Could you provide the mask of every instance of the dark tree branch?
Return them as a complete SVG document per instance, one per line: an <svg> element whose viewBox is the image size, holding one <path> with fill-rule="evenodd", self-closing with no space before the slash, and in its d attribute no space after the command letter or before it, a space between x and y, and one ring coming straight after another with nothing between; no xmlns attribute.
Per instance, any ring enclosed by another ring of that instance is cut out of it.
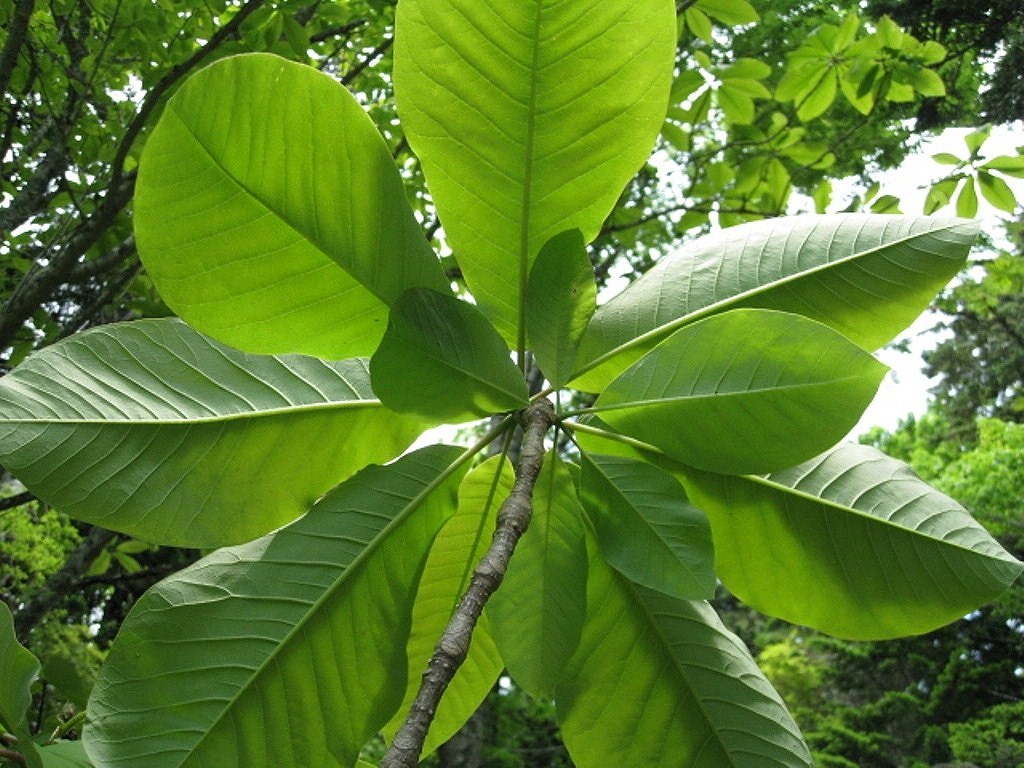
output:
<svg viewBox="0 0 1024 768"><path fill-rule="evenodd" d="M96 558L115 536L113 532L94 526L70 554L61 568L50 576L39 590L29 598L15 615L14 620L16 634L25 643L32 628L63 599L68 592L78 587L84 574Z"/></svg>
<svg viewBox="0 0 1024 768"><path fill-rule="evenodd" d="M340 82L344 85L349 85L391 47L394 38L388 38L383 41L370 52L363 60L358 63L341 77Z"/></svg>
<svg viewBox="0 0 1024 768"><path fill-rule="evenodd" d="M472 633L487 601L502 582L510 559L517 543L529 524L532 513L533 490L542 465L544 450L544 436L556 419L551 403L542 399L525 409L521 415L524 433L515 482L511 492L498 511L496 528L490 547L475 569L470 582L430 659L419 690L409 712L380 763L380 768L416 768L427 732L443 693L466 657Z"/></svg>
<svg viewBox="0 0 1024 768"><path fill-rule="evenodd" d="M335 37L348 37L355 31L369 23L367 19L356 19L345 24L329 28L312 35L309 38L311 43L320 43Z"/></svg>
<svg viewBox="0 0 1024 768"><path fill-rule="evenodd" d="M15 0L14 7L14 12L7 26L7 38L0 53L0 94L6 94L15 69L18 55L27 37L28 27L35 4L33 0Z"/></svg>
<svg viewBox="0 0 1024 768"><path fill-rule="evenodd" d="M6 511L24 505L33 501L36 497L30 492L26 491L12 496L0 499L0 511Z"/></svg>

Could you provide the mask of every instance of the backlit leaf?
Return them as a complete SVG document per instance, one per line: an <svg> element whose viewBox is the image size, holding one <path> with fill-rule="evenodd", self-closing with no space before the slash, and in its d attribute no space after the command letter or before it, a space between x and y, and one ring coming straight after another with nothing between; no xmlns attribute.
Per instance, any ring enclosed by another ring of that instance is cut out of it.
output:
<svg viewBox="0 0 1024 768"><path fill-rule="evenodd" d="M196 768L200 766L287 765L338 768L352 766L362 745L392 716L406 689L406 645L416 584L433 538L454 509L458 474L447 474L462 451L455 447L433 446L405 456L388 466L370 466L323 498L307 515L286 528L247 544L219 550L156 585L133 607L112 647L89 704L90 719L84 735L89 756L101 766L144 765L148 768Z"/></svg>
<svg viewBox="0 0 1024 768"><path fill-rule="evenodd" d="M389 460L408 446L423 428L423 421L386 410L372 392L365 360L326 362L311 357L248 355L217 343L172 318L103 326L45 348L0 381L0 461L41 498L74 517L150 541L183 546L208 547L251 540L304 514L322 493L369 462Z"/></svg>
<svg viewBox="0 0 1024 768"><path fill-rule="evenodd" d="M507 341L518 346L524 338L523 309L529 269L543 244L560 232L579 228L587 242L596 236L626 183L647 158L667 112L676 42L674 4L668 0L584 0L568 4L557 0L494 4L469 0L402 0L397 9L394 78L398 108L408 140L422 162L427 181L458 264L476 300Z"/></svg>
<svg viewBox="0 0 1024 768"><path fill-rule="evenodd" d="M354 97L332 78L311 68L264 53L225 58L190 77L167 105L143 152L134 202L135 226L139 252L150 276L170 308L201 331L237 348L259 353L297 352L333 359L371 354L384 331L388 306L404 289L418 285L446 292L450 287L406 200L404 188L385 143Z"/></svg>
<svg viewBox="0 0 1024 768"><path fill-rule="evenodd" d="M827 326L798 315L767 310L740 309L707 318L680 329L613 381L595 402L594 411L614 429L656 446L669 456L688 465L723 473L765 472L790 466L823 451L848 434L872 399L887 369L870 355Z"/></svg>

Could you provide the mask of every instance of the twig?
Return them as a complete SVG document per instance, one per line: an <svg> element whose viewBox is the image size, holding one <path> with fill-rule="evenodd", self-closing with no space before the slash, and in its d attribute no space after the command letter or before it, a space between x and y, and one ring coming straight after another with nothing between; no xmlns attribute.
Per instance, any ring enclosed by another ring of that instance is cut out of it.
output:
<svg viewBox="0 0 1024 768"><path fill-rule="evenodd" d="M416 768L429 727L445 690L466 657L472 633L486 603L502 582L516 544L528 526L532 513L533 490L542 465L545 433L557 421L554 410L549 400L539 400L521 412L524 432L516 479L510 494L498 511L496 528L490 547L474 570L470 583L434 650L422 679L416 698L380 763L380 768Z"/></svg>

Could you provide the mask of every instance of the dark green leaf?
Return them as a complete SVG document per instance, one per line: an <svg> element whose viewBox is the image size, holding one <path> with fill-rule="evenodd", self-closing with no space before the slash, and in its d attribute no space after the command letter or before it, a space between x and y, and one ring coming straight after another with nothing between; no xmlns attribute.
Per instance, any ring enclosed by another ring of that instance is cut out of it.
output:
<svg viewBox="0 0 1024 768"><path fill-rule="evenodd" d="M370 362L373 389L387 407L400 412L416 413L436 421L465 421L528 405L527 386L522 374L511 360L509 349L490 323L476 307L453 297L424 289L412 289L399 297L392 308L384 338Z"/></svg>
<svg viewBox="0 0 1024 768"><path fill-rule="evenodd" d="M673 476L648 463L620 457L597 454L583 454L580 486L580 498L594 527L602 556L617 570L632 581L681 599L710 599L714 595L716 583L709 523L704 513L689 503L685 493Z"/></svg>
<svg viewBox="0 0 1024 768"><path fill-rule="evenodd" d="M559 388L565 384L573 371L580 340L596 308L597 291L594 274L581 234L577 229L558 234L542 248L530 272L526 305L527 332L530 346L541 369L552 386Z"/></svg>

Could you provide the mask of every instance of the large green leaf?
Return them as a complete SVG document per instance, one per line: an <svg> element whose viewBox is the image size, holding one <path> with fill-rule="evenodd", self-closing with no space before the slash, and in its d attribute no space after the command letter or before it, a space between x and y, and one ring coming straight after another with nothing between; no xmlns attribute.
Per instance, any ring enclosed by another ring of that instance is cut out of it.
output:
<svg viewBox="0 0 1024 768"><path fill-rule="evenodd" d="M926 632L956 619L997 596L1017 578L1023 568L961 506L920 480L907 466L868 446L845 444L802 465L762 477L731 477L686 470L683 479L691 498L710 515L719 576L735 594L756 609L839 636L857 639L878 639Z"/></svg>
<svg viewBox="0 0 1024 768"><path fill-rule="evenodd" d="M709 599L714 596L716 582L710 526L703 512L690 504L683 489L672 475L648 463L628 458L598 454L583 454L580 484L580 498L594 527L602 556L616 569L632 581L681 599Z"/></svg>
<svg viewBox="0 0 1024 768"><path fill-rule="evenodd" d="M468 0L402 0L397 9L394 75L398 108L409 142L421 159L429 186L460 268L478 303L506 339L519 345L523 340L523 306L530 265L543 244L560 232L578 227L588 242L595 237L627 181L645 161L658 134L668 106L676 39L674 4L669 0L536 0L500 4Z"/></svg>
<svg viewBox="0 0 1024 768"><path fill-rule="evenodd" d="M20 644L15 635L13 617L6 602L0 601L0 725L0 729L11 733L19 740L16 749L25 757L29 768L41 768L42 764L30 736L26 714L32 700L31 686L39 672L40 666L35 656Z"/></svg>
<svg viewBox="0 0 1024 768"><path fill-rule="evenodd" d="M137 244L147 271L170 307L200 330L237 348L260 353L306 353L332 359L371 354L384 330L388 306L406 287L423 286L445 291L450 287L406 200L404 188L387 147L366 114L344 87L317 70L264 53L226 58L193 75L167 105L143 152L134 203Z"/></svg>
<svg viewBox="0 0 1024 768"><path fill-rule="evenodd" d="M87 758L82 741L60 741L54 744L42 747L38 750L43 762L44 768L92 768L92 764Z"/></svg>
<svg viewBox="0 0 1024 768"><path fill-rule="evenodd" d="M560 388L565 384L573 371L579 342L596 307L597 290L593 269L579 230L571 230L555 236L541 249L530 271L525 309L529 344L542 371L553 387Z"/></svg>
<svg viewBox="0 0 1024 768"><path fill-rule="evenodd" d="M555 694L562 734L574 762L580 768L611 766L643 766L647 768L736 768L752 766L787 768L810 765L810 757L794 722L741 641L727 631L706 603L684 601L631 584L597 557L592 557L588 582L588 613L582 640Z"/></svg>
<svg viewBox="0 0 1024 768"><path fill-rule="evenodd" d="M737 309L698 321L675 332L610 384L593 406L603 420L617 430L654 445L669 456L691 466L731 474L770 471L787 467L820 453L844 437L855 424L874 395L887 369L869 354L827 326L798 315L762 309Z"/></svg>
<svg viewBox="0 0 1024 768"><path fill-rule="evenodd" d="M510 493L514 479L511 464L504 457L496 456L482 463L467 473L458 489L458 512L445 523L432 545L417 592L408 644L409 674L405 700L383 731L389 739L397 731L416 695L428 662L461 597L467 589L474 570L490 544L495 525L497 508ZM476 625L466 659L447 688L430 726L424 746L424 757L450 738L476 710L493 686L504 666L491 632L488 620L485 614Z"/></svg>
<svg viewBox="0 0 1024 768"><path fill-rule="evenodd" d="M426 289L411 289L401 295L392 307L386 332L370 363L373 389L387 407L400 412L414 413L436 421L461 422L525 406L529 403L526 381L512 360L507 345L476 307L458 299Z"/></svg>
<svg viewBox="0 0 1024 768"><path fill-rule="evenodd" d="M300 521L254 542L218 551L158 584L137 603L121 628L90 701L86 743L90 757L105 768L126 765L166 768L210 766L352 766L362 745L392 716L406 689L406 644L416 584L433 537L454 509L458 474L450 472L460 453L456 447L434 446L407 455L388 466L370 466L330 493Z"/></svg>
<svg viewBox="0 0 1024 768"><path fill-rule="evenodd" d="M516 683L533 696L538 697L551 694L579 640L586 609L587 556L581 509L569 470L554 450L546 454L534 492L532 522L518 544L501 587L486 606L498 646L507 668Z"/></svg>
<svg viewBox="0 0 1024 768"><path fill-rule="evenodd" d="M939 289L960 270L977 232L977 225L963 220L884 215L824 215L773 219L730 228L685 245L596 311L581 344L576 387L596 392L675 329L706 316L737 307L759 307L798 313L829 325L857 344L871 351L891 340L923 311Z"/></svg>
<svg viewBox="0 0 1024 768"><path fill-rule="evenodd" d="M327 362L300 356L251 356L223 346L171 318L105 326L60 342L34 355L0 382L0 461L36 494L72 516L151 541L186 546L207 547L250 540L299 517L325 491L366 464L393 458L414 440L424 423L386 410L372 394L365 360Z"/></svg>

